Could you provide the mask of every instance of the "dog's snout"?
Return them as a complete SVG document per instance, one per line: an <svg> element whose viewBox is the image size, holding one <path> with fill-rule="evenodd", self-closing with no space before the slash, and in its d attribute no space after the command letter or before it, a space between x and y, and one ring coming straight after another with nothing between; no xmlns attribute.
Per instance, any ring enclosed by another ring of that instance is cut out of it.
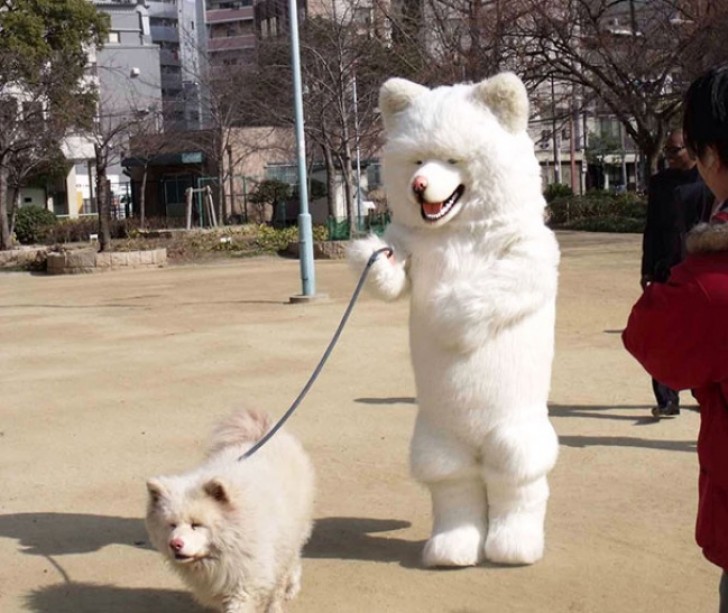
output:
<svg viewBox="0 0 728 613"><path fill-rule="evenodd" d="M174 538L169 542L170 547L173 551L177 552L181 551L184 547L184 541L180 538Z"/></svg>
<svg viewBox="0 0 728 613"><path fill-rule="evenodd" d="M427 189L428 183L426 178L422 175L418 175L413 179L412 186L413 191L417 194L421 194Z"/></svg>

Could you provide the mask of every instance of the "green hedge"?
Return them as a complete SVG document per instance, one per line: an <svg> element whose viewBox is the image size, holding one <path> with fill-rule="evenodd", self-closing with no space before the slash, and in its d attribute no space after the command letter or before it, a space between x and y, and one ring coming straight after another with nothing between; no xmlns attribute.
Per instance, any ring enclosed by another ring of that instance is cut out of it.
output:
<svg viewBox="0 0 728 613"><path fill-rule="evenodd" d="M21 207L17 210L14 229L17 240L24 245L38 243L45 239L51 229L57 222L57 218L51 211L39 206L32 205Z"/></svg>
<svg viewBox="0 0 728 613"><path fill-rule="evenodd" d="M646 201L643 196L634 193L614 194L599 191L588 193L582 196L561 197L556 198L548 205L549 223L552 227L566 227L574 229L596 229L593 231L641 232L645 222L646 214Z"/></svg>

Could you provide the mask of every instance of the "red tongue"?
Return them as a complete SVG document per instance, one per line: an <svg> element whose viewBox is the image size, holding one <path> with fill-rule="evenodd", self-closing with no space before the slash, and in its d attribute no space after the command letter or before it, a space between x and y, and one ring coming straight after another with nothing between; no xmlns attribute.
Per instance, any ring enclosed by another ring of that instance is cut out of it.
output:
<svg viewBox="0 0 728 613"><path fill-rule="evenodd" d="M438 215L441 211L443 207L443 202L433 203L427 202L423 202L422 207L426 215L430 216L434 216Z"/></svg>

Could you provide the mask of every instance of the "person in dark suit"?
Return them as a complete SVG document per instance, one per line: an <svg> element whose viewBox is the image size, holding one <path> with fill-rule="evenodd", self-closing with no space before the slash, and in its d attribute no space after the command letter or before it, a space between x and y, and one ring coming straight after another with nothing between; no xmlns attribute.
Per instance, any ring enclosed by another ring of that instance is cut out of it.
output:
<svg viewBox="0 0 728 613"><path fill-rule="evenodd" d="M685 257L685 236L691 227L708 215L703 200L710 197L709 192L700 179L695 160L684 146L682 130L676 130L670 133L663 150L668 167L652 176L649 182L647 216L643 240L643 250L640 282L643 290L651 283L666 283L671 269ZM679 415L679 393L653 378L652 387L657 404L652 410L652 415L656 418Z"/></svg>

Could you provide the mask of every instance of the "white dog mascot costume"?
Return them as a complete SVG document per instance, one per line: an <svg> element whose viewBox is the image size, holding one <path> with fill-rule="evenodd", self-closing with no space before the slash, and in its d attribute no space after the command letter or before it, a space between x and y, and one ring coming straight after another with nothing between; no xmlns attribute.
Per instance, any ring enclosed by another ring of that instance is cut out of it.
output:
<svg viewBox="0 0 728 613"><path fill-rule="evenodd" d="M503 564L532 564L543 556L545 512L549 495L547 476L558 456L558 439L548 419L547 403L553 354L559 248L553 234L545 225L540 168L527 132L528 100L524 84L512 73L502 73L479 83L439 87L432 90L403 79L391 78L381 87L379 103L387 139L383 157L384 182L393 219L382 239L373 235L353 243L348 256L359 273L375 250L391 245L392 256L381 255L371 268L366 287L386 301L410 295L410 345L419 407L410 450L411 474L431 490L434 529L422 555L425 566L474 566L484 559Z"/></svg>

